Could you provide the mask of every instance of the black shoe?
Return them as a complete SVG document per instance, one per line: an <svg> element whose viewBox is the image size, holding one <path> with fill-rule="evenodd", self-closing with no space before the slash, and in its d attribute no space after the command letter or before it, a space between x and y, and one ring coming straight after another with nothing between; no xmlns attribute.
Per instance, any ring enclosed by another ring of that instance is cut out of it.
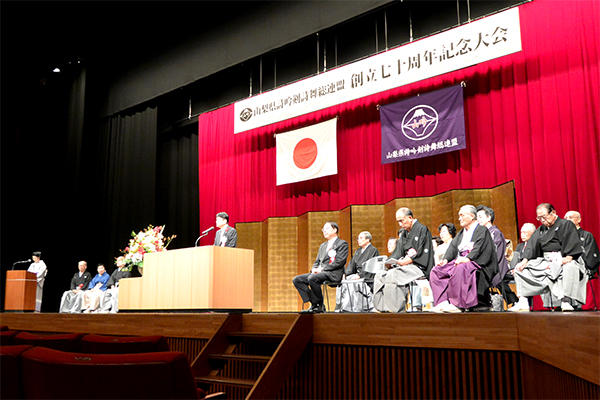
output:
<svg viewBox="0 0 600 400"><path fill-rule="evenodd" d="M315 306L311 304L311 305L308 309L304 310L303 310L299 313L314 313L315 311Z"/></svg>
<svg viewBox="0 0 600 400"><path fill-rule="evenodd" d="M326 308L325 308L324 304L318 304L314 306L314 310L311 312L316 313L322 313L326 312Z"/></svg>
<svg viewBox="0 0 600 400"><path fill-rule="evenodd" d="M493 310L493 308L488 306L477 306L469 309L469 311L474 312L492 312Z"/></svg>

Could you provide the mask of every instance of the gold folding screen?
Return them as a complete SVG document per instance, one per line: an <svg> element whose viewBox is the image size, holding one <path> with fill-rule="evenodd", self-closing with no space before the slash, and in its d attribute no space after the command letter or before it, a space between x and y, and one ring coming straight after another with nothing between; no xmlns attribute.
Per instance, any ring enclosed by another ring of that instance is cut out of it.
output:
<svg viewBox="0 0 600 400"><path fill-rule="evenodd" d="M441 223L452 222L460 229L458 221L458 211L464 204L479 205L487 205L494 209L496 216L495 223L508 239L512 240L515 246L518 241L518 232L514 191L514 181L489 189L453 190L429 197L420 197L395 199L383 205L353 205L338 211L316 212L309 212L297 217L285 217L269 218L262 222L237 223L238 247L255 249L255 292L254 311L297 311L301 309L302 303L292 283L293 277L299 274L307 273L316 258L319 246L324 240L321 230L323 225L329 220L336 221L340 227L340 237L350 243L349 261L357 248L356 238L361 231L369 231L373 236L372 244L383 254L387 254L387 241L389 237L396 236L399 228L395 218L396 209L408 206L419 221L430 228L433 237L439 234L437 228ZM335 291L331 289L329 302L333 305L335 301Z"/></svg>

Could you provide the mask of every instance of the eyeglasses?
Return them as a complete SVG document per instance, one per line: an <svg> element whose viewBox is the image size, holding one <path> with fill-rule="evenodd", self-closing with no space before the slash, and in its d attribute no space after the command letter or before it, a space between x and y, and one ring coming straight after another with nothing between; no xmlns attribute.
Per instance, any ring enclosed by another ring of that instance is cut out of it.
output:
<svg viewBox="0 0 600 400"><path fill-rule="evenodd" d="M536 219L537 220L541 222L542 221L544 221L548 219L549 216L550 218L550 214L546 214L546 215L537 216Z"/></svg>

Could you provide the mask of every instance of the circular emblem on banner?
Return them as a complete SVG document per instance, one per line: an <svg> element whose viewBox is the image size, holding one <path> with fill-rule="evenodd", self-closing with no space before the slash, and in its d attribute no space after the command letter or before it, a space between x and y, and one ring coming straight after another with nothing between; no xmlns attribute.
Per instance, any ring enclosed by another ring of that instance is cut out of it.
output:
<svg viewBox="0 0 600 400"><path fill-rule="evenodd" d="M293 154L293 159L294 163L298 168L302 169L306 169L310 167L315 161L318 153L318 149L317 145L315 141L309 138L304 138L298 142L294 149Z"/></svg>
<svg viewBox="0 0 600 400"><path fill-rule="evenodd" d="M422 140L427 138L436 130L438 123L438 113L433 107L426 105L419 105L410 109L405 115L402 121L402 132L408 139L415 140Z"/></svg>
<svg viewBox="0 0 600 400"><path fill-rule="evenodd" d="M249 108L247 108L243 110L242 111L240 114L240 120L244 122L248 121L252 116L253 114L251 109Z"/></svg>

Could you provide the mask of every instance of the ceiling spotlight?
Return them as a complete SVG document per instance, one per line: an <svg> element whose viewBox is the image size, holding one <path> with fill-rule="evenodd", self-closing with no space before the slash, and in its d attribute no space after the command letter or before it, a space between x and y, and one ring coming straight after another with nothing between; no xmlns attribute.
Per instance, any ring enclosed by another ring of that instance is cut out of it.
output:
<svg viewBox="0 0 600 400"><path fill-rule="evenodd" d="M59 68L55 68L53 71L53 72L58 73L60 73L60 69Z"/></svg>

